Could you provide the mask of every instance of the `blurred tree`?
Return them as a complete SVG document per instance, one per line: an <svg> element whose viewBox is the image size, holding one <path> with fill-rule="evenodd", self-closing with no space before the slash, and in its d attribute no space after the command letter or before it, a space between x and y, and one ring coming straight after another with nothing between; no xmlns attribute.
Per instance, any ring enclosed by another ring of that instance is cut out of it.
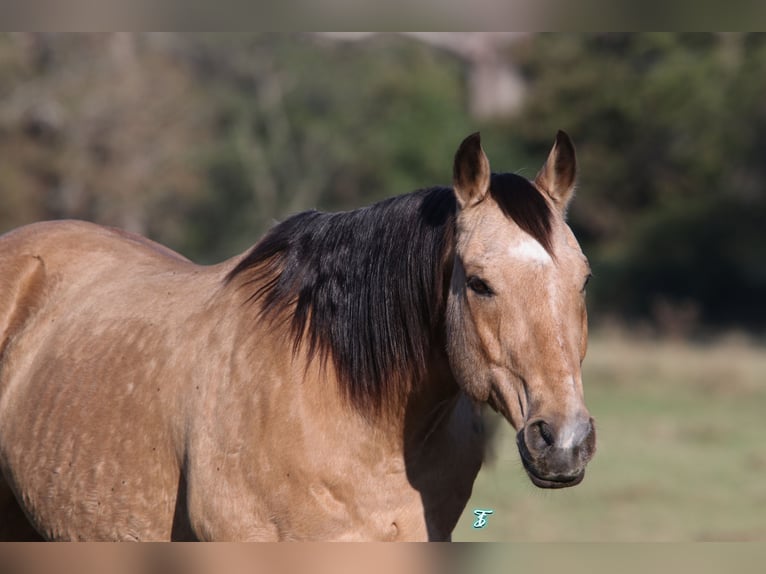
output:
<svg viewBox="0 0 766 574"><path fill-rule="evenodd" d="M197 100L182 67L178 66L162 35L112 34L29 34L3 35L0 44L0 100L2 104L0 138L0 197L3 228L11 227L29 220L71 217L89 219L154 236L164 241L177 242L183 233L183 219L161 206L182 205L199 192L200 182L188 165L194 148L189 143L203 141L206 134L197 120Z"/></svg>
<svg viewBox="0 0 766 574"><path fill-rule="evenodd" d="M461 87L463 66L459 60L415 41L385 36L358 47L303 34L7 34L0 37L0 183L0 224L4 230L37 219L71 217L88 219L145 233L198 260L210 261L231 255L253 243L275 219L306 208L339 209L353 207L428 184L449 183L451 156L462 137L473 129Z"/></svg>
<svg viewBox="0 0 766 574"><path fill-rule="evenodd" d="M394 37L380 37L359 45L340 44L329 39L302 35L214 35L196 38L191 47L199 76L207 79L210 101L215 102L214 144L207 159L207 174L214 192L196 208L202 217L195 217L189 248L206 259L215 259L250 245L275 218L308 208L346 209L428 185L450 183L452 155L463 136L473 129L465 104L459 61L417 42Z"/></svg>
<svg viewBox="0 0 766 574"><path fill-rule="evenodd" d="M379 35L353 44L308 34L0 34L0 232L38 219L72 217L88 219L145 233L199 261L220 260L248 247L277 219L303 209L349 209L420 187L450 182L452 153L465 135L480 128L495 171L515 170L531 179L542 162L557 129L566 129L576 141L581 168L578 195L569 217L597 275L591 285L593 317L628 317L696 328L698 323L766 328L766 312L758 297L766 291L764 220L766 213L766 73L766 37L762 34L548 34L523 36L491 52L492 65L520 71L525 83L523 104L515 116L477 118L469 112L477 94L467 88L472 66L480 66L483 52L443 49L444 40L472 43L463 36L438 37L441 48L398 35Z"/></svg>

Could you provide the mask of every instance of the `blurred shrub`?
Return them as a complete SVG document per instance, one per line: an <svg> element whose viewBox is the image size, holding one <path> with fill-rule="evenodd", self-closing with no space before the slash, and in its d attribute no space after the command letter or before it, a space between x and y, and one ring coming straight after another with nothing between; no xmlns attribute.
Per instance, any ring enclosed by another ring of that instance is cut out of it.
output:
<svg viewBox="0 0 766 574"><path fill-rule="evenodd" d="M732 327L741 324L757 327L766 325L766 306L762 303L766 290L766 242L764 238L764 224L766 220L766 201L739 201L715 197L690 204L682 203L643 220L633 229L625 251L610 259L602 260L592 299L595 312L619 310L623 317L637 319L648 317L666 332L690 335L698 328L700 320L709 325Z"/></svg>

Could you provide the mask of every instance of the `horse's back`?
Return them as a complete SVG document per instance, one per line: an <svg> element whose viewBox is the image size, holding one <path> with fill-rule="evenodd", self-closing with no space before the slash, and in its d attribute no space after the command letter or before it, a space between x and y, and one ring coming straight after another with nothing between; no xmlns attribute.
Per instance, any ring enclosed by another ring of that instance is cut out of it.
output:
<svg viewBox="0 0 766 574"><path fill-rule="evenodd" d="M184 334L184 318L192 315L219 277L168 249L139 236L83 222L65 221L34 224L0 236L0 469L32 519L45 537L67 539L83 537L91 539L140 538L163 539L170 537L179 481L179 456L172 422L179 422L177 387L188 373L169 362L181 362L176 346ZM197 277L199 289L189 284Z"/></svg>
<svg viewBox="0 0 766 574"><path fill-rule="evenodd" d="M179 265L191 265L188 259L166 247L141 236L118 229L102 226L84 221L68 220L35 223L22 227L0 236L0 266L4 271L9 266L16 266L26 258L33 257L49 269L59 273L66 273L66 270L95 264L104 265L129 265L142 262L149 265L153 263L158 266Z"/></svg>

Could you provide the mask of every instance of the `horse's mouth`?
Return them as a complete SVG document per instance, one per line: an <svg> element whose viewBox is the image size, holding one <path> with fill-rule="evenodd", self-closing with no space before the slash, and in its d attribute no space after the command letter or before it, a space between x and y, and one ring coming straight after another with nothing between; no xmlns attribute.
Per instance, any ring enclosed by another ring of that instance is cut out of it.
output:
<svg viewBox="0 0 766 574"><path fill-rule="evenodd" d="M536 464L532 462L532 458L523 440L517 440L520 457L523 465L532 483L539 488L552 489L566 488L578 485L583 479L585 475L585 468L580 469L579 471L573 474L560 474L548 473L544 475L536 468Z"/></svg>
<svg viewBox="0 0 766 574"><path fill-rule="evenodd" d="M583 479L585 475L585 471L584 469L574 476L563 476L541 477L524 462L525 469L532 483L539 488L554 489L566 488L578 485Z"/></svg>

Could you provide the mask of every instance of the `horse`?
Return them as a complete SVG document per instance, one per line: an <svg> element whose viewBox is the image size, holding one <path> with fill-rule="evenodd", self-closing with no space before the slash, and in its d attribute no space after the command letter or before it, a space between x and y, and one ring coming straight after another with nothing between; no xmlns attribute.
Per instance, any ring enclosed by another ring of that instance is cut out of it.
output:
<svg viewBox="0 0 766 574"><path fill-rule="evenodd" d="M429 187L345 213L303 212L274 225L249 251L216 265L200 266L148 238L86 222L69 220L33 223L0 236L0 537L7 539L92 540L221 540L244 541L317 540L448 540L468 501L483 460L488 434L481 420L484 404L498 412L514 427L520 458L532 484L545 489L578 485L595 451L595 425L584 403L581 366L587 346L586 287L589 265L565 219L575 185L577 156L569 136L560 132L534 181L512 173L492 173L478 133L466 137L454 155L452 187Z"/></svg>

